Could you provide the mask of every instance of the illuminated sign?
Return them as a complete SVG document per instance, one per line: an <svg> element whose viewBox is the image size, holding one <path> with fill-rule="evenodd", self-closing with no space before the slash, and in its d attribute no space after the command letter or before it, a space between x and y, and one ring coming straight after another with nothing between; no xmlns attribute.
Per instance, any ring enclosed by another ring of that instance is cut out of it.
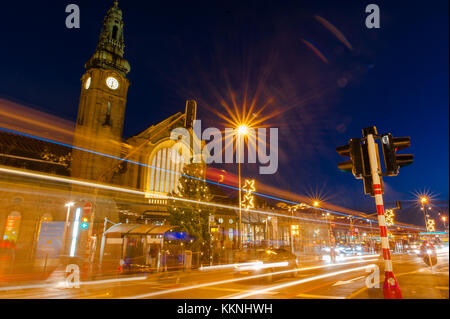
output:
<svg viewBox="0 0 450 319"><path fill-rule="evenodd" d="M20 227L21 217L19 213L15 212L13 212L7 217L3 238L3 240L12 242L16 242L17 241L19 228Z"/></svg>
<svg viewBox="0 0 450 319"><path fill-rule="evenodd" d="M385 221L387 226L391 226L394 225L394 219L395 215L394 214L394 210L390 209L387 209L385 212Z"/></svg>
<svg viewBox="0 0 450 319"><path fill-rule="evenodd" d="M255 192L255 180L250 180L246 179L245 181L245 185L242 187L246 192L242 201L242 207L243 207L247 210L251 209L249 208L254 208L254 197L251 193Z"/></svg>
<svg viewBox="0 0 450 319"><path fill-rule="evenodd" d="M435 230L435 221L432 219L428 219L427 224L427 228L428 232L434 232Z"/></svg>

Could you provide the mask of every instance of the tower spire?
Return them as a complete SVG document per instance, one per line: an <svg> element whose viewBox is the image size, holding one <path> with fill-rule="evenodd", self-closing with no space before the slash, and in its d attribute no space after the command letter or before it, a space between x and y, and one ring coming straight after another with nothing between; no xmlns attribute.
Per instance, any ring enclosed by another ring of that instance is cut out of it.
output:
<svg viewBox="0 0 450 319"><path fill-rule="evenodd" d="M95 68L113 69L125 76L130 70L130 66L127 60L123 59L124 51L124 36L123 31L124 25L122 17L122 12L118 5L118 1L115 0L112 7L108 11L104 19L97 47L95 52L85 65L86 69Z"/></svg>

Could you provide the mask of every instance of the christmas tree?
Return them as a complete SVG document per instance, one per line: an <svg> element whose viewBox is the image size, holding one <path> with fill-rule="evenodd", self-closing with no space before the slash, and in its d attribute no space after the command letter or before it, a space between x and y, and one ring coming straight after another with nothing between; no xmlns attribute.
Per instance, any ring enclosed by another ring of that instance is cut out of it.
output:
<svg viewBox="0 0 450 319"><path fill-rule="evenodd" d="M170 214L169 219L170 224L178 227L176 228L178 232L185 232L190 239L185 244L187 249L192 250L193 253L199 253L201 261L205 262L209 260L210 239L209 226L209 215L214 214L214 209L211 205L201 204L212 200L212 195L208 186L204 178L205 174L205 165L201 163L191 163L184 166L182 175L180 175L177 193L171 194L173 198L168 201L168 209Z"/></svg>

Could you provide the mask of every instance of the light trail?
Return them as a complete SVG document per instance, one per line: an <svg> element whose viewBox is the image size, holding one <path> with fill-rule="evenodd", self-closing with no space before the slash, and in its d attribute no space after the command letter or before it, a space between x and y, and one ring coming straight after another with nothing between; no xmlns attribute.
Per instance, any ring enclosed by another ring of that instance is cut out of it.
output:
<svg viewBox="0 0 450 319"><path fill-rule="evenodd" d="M336 255L335 258L336 261L341 261L357 259L368 258L380 257L380 255L376 254L372 254L374 255L366 255L348 256L348 257L340 255ZM322 260L327 262L331 262L332 260L330 255L324 255L322 258Z"/></svg>
<svg viewBox="0 0 450 319"><path fill-rule="evenodd" d="M162 171L177 174L185 177L194 179L216 185L222 187L224 187L239 191L239 188L204 179L203 179L177 172L134 161L119 157L90 150L78 147L68 144L51 140L51 139L44 138L21 132L1 127L0 126L0 130L2 130L11 133L20 135L39 140L75 149L110 158L130 163L149 168L153 168ZM303 203L296 202L260 193L254 192L255 195L272 199L296 205L300 205L301 203L305 207L335 214L362 220L367 220L367 218L333 211L318 207L314 207L310 205ZM396 225L392 225L397 227L421 230L425 230L422 228L412 227L406 226ZM359 225L357 226L372 229L372 227ZM377 220L373 220L374 223L378 223ZM286 216L284 215L278 215L281 216Z"/></svg>
<svg viewBox="0 0 450 319"><path fill-rule="evenodd" d="M171 289L132 296L130 297L123 297L119 299L138 299L151 297L166 294L183 291L201 288L211 286L241 281L254 279L281 274L284 274L294 272L298 272L317 269L329 267L340 266L359 263L369 262L373 261L377 261L377 258L372 260L363 260L355 261L344 263L331 264L294 269L268 273L264 274L248 276L246 277L236 278L200 284L190 286Z"/></svg>
<svg viewBox="0 0 450 319"><path fill-rule="evenodd" d="M246 263L242 263L226 264L221 265L207 266L203 267L203 266L198 269L201 271L205 271L209 270L224 269L231 268L243 266L249 266L263 263L261 262L250 262Z"/></svg>
<svg viewBox="0 0 450 319"><path fill-rule="evenodd" d="M0 172L23 176L27 177L43 179L58 182L77 185L104 189L114 191L128 193L136 195L144 196L148 193L141 191L133 190L115 186L83 181L67 178L24 171L2 167L0 165ZM160 195L159 198L187 202L220 208L235 210L240 209L236 206L192 200L184 198ZM300 220L314 222L327 223L326 220L317 219L295 216L253 209L248 209L247 211L255 213ZM358 227L371 229L371 226L358 225ZM343 223L333 222L336 224L348 226L348 224Z"/></svg>
<svg viewBox="0 0 450 319"><path fill-rule="evenodd" d="M360 255L356 256L342 257L342 260L348 260L362 258L367 258L380 257L380 255L378 254L373 254L371 255Z"/></svg>
<svg viewBox="0 0 450 319"><path fill-rule="evenodd" d="M270 268L285 267L289 265L289 263L287 262L280 262L268 263L264 263L260 262L262 263L256 263L255 265L249 266L237 267L239 271L240 270L257 270Z"/></svg>
<svg viewBox="0 0 450 319"><path fill-rule="evenodd" d="M4 287L0 287L0 291L4 291L21 290L28 289L51 288L65 288L67 282L63 281L59 281L57 282L42 284L30 285L16 286ZM147 276L139 276L137 277L133 277L113 279L108 279L92 281L80 281L78 285L90 285L110 283L123 282L131 281L135 281L147 279Z"/></svg>
<svg viewBox="0 0 450 319"><path fill-rule="evenodd" d="M262 289L256 290L251 292L238 295L228 298L229 299L240 299L259 294L262 294L273 290L286 288L292 286L299 285L304 283L313 281L321 279L335 276L351 272L359 271L377 267L377 265L373 264L371 265L354 268L349 269L316 276L299 280L277 285Z"/></svg>

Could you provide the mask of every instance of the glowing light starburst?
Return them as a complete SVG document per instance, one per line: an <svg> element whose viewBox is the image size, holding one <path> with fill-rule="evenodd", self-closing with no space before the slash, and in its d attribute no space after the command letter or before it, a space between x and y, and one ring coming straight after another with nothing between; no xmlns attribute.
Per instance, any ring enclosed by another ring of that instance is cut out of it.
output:
<svg viewBox="0 0 450 319"><path fill-rule="evenodd" d="M433 199L435 199L437 195L435 194L434 194L428 190L425 190L421 191L416 191L412 192L413 197L414 196L416 204L417 205L421 206L422 204L426 204L430 205L432 203Z"/></svg>

